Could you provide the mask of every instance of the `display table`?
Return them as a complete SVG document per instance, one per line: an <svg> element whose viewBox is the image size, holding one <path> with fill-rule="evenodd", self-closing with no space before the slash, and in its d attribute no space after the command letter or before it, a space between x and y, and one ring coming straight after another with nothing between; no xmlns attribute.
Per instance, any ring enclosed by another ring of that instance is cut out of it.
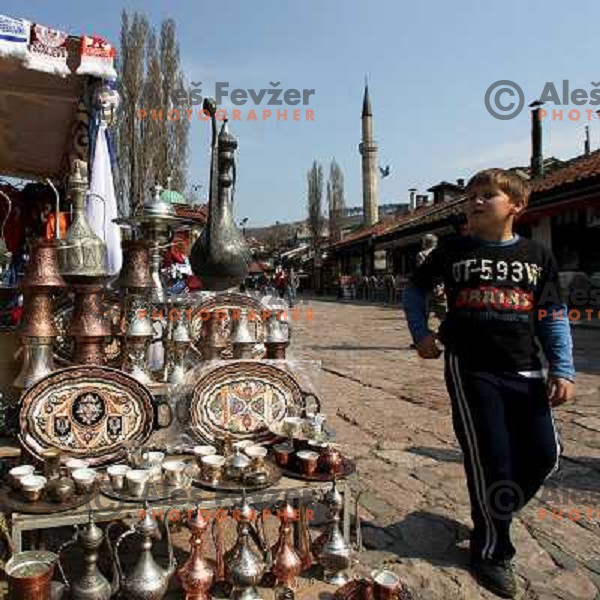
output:
<svg viewBox="0 0 600 600"><path fill-rule="evenodd" d="M45 515L41 514L27 514L16 512L4 512L10 521L10 530L15 553L23 550L22 535L24 531L44 530L83 524L87 522L90 510L97 523L128 519L137 519L143 509L143 502L137 503L117 501L98 493L90 502L70 511ZM241 494L230 494L193 487L182 491L173 499L152 504L150 508L154 514L165 516L170 513L170 520L185 518L188 511L198 508L214 511L219 508L230 509L240 505L242 498ZM330 488L332 484L325 482L307 482L291 479L284 476L275 486L264 490L246 493L248 501L253 508L272 507L288 496L294 508L316 501L315 492L321 492ZM346 541L350 544L351 500L351 487L341 480L337 486L344 499L343 531Z"/></svg>

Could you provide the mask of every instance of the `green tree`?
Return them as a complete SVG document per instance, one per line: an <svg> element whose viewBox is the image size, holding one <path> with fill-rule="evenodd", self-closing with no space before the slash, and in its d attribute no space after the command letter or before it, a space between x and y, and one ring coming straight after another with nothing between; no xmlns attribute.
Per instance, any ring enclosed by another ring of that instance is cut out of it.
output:
<svg viewBox="0 0 600 600"><path fill-rule="evenodd" d="M329 232L332 240L337 241L341 238L341 233L343 213L345 207L344 188L344 180L342 170L334 158L330 165L329 175L327 183L327 197L329 216Z"/></svg>
<svg viewBox="0 0 600 600"><path fill-rule="evenodd" d="M318 247L323 225L322 199L323 191L323 167L315 160L307 174L308 192L307 204L308 214L308 228L311 233L313 245Z"/></svg>

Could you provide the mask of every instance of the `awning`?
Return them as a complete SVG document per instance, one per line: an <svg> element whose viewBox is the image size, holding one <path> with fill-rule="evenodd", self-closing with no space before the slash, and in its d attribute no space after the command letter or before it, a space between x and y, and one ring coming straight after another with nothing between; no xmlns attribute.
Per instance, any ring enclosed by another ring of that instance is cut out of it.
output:
<svg viewBox="0 0 600 600"><path fill-rule="evenodd" d="M73 127L78 102L83 93L87 76L70 75L64 78L25 68L19 60L0 58L0 175L34 179L57 178L67 169L65 158L70 148L73 137ZM73 72L79 64L79 38L68 38L68 64Z"/></svg>

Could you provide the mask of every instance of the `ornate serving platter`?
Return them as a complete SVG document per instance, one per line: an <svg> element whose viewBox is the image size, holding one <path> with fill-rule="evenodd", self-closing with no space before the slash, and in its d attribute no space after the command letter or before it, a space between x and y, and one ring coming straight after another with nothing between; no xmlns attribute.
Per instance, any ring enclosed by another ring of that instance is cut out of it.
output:
<svg viewBox="0 0 600 600"><path fill-rule="evenodd" d="M208 443L213 443L223 439L227 434L233 441L252 440L256 443L272 443L278 438L270 429L274 423L281 422L286 416L300 416L304 408L304 394L293 376L286 371L271 364L265 364L252 360L238 360L220 363L200 376L193 389L190 407L190 426L193 433Z"/></svg>
<svg viewBox="0 0 600 600"><path fill-rule="evenodd" d="M42 452L50 447L58 448L65 454L79 458L85 458L92 467L126 457L128 444L135 442L145 443L153 430L154 414L152 395L146 387L125 373L108 367L86 365L66 368L55 372L39 381L26 391L21 401L19 418L20 428L19 438L24 447L39 459Z"/></svg>

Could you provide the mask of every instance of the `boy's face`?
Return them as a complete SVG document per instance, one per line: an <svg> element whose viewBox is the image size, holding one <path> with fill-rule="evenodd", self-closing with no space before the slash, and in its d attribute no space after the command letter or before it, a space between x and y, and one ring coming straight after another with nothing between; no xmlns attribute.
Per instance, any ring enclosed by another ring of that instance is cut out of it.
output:
<svg viewBox="0 0 600 600"><path fill-rule="evenodd" d="M482 187L469 190L467 197L467 212L469 228L475 233L479 231L506 225L510 221L522 211L524 207L520 204L514 203L507 194L497 187Z"/></svg>

